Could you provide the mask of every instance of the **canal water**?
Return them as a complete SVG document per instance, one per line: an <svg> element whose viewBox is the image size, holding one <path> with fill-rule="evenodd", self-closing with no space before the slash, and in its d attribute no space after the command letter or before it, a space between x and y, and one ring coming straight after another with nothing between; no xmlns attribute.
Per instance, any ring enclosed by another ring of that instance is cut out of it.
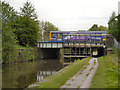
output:
<svg viewBox="0 0 120 90"><path fill-rule="evenodd" d="M58 71L62 68L63 68L63 64L59 62L61 61L59 60L40 60L36 61L24 62L18 63L11 65L6 64L2 66L2 88L25 88L29 86L29 85L42 80L48 76L49 76L54 73Z"/></svg>

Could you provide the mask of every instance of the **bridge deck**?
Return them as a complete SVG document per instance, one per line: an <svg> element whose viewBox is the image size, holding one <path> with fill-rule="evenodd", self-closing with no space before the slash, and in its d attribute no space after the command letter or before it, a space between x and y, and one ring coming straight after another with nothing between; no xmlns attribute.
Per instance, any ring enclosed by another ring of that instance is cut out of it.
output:
<svg viewBox="0 0 120 90"><path fill-rule="evenodd" d="M65 43L61 42L38 42L38 46L36 47L41 48L57 48L70 47L103 47L103 44L101 43L95 43L97 44L91 43L69 43L63 42Z"/></svg>

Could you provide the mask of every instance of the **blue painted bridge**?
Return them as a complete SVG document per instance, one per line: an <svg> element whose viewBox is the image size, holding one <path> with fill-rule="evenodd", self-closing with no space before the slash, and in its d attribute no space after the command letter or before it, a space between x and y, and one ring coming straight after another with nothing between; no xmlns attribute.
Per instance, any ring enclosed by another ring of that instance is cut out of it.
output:
<svg viewBox="0 0 120 90"><path fill-rule="evenodd" d="M89 35L90 39L88 40L89 39L85 40L80 39L81 35L82 34L77 35L79 34L69 34L69 38L68 36L67 39L62 40L64 41L60 41L60 39L56 39L56 41L39 41L37 44L38 49L39 53L39 58L57 58L61 57L59 56L62 55L63 58L70 58L68 59L75 58L87 57L92 56L101 56L107 54L107 43L105 43L110 41L107 41L107 39L109 35L107 37L107 34L84 34L84 35L86 39ZM105 37L101 39L100 39L97 37L100 36ZM76 38L77 38L77 40L75 38L74 40L70 39L74 37L73 36ZM62 54L61 55L60 52L61 51ZM94 37L94 38L91 37L95 36ZM79 38L79 41L78 39Z"/></svg>

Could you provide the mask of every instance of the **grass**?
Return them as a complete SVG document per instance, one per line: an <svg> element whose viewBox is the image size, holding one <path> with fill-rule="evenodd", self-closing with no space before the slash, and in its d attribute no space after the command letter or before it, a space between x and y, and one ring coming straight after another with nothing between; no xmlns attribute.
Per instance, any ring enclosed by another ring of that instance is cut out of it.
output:
<svg viewBox="0 0 120 90"><path fill-rule="evenodd" d="M86 58L82 60L77 60L73 65L73 63L67 66L69 68L63 68L61 72L57 72L61 74L57 75L52 75L49 79L48 77L48 81L39 85L42 85L37 87L38 88L59 88L63 85L64 85L67 80L68 80L73 76L81 69L83 68L83 66L88 64L88 61L92 58L90 57L88 58Z"/></svg>
<svg viewBox="0 0 120 90"><path fill-rule="evenodd" d="M86 66L82 69L86 69L87 67Z"/></svg>
<svg viewBox="0 0 120 90"><path fill-rule="evenodd" d="M98 59L99 65L96 73L94 77L93 78L90 88L118 88L118 54L116 53L112 54L102 57L99 57Z"/></svg>
<svg viewBox="0 0 120 90"><path fill-rule="evenodd" d="M0 71L0 90L2 86L1 87L2 83L2 68L0 67L1 68Z"/></svg>

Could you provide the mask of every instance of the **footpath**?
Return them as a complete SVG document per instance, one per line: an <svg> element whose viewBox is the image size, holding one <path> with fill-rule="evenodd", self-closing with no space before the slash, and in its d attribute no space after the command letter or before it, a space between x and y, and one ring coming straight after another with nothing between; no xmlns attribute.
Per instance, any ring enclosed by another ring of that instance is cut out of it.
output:
<svg viewBox="0 0 120 90"><path fill-rule="evenodd" d="M62 86L61 85L61 89L66 88L89 88L93 77L97 69L98 65L98 63L97 58L93 58L89 61L89 65L88 66L84 66L84 68L82 69L71 78Z"/></svg>

